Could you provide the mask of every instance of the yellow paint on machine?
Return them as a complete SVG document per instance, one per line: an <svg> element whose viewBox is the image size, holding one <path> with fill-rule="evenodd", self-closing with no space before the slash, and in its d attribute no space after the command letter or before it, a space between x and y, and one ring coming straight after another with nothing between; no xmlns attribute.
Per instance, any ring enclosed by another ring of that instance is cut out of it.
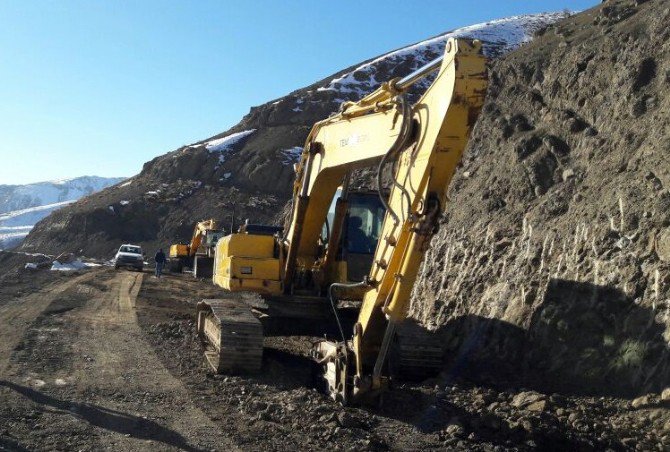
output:
<svg viewBox="0 0 670 452"><path fill-rule="evenodd" d="M216 254L220 258L224 258L228 256L263 257L270 258L274 257L274 245L275 241L273 236L267 235L261 235L242 233L235 233L226 236L220 239L217 245Z"/></svg>
<svg viewBox="0 0 670 452"><path fill-rule="evenodd" d="M282 291L282 286L280 280L280 268L279 259L274 257L274 240L272 236L241 233L235 233L221 239L217 245L214 278L214 283L227 290L234 291L240 291L249 290L278 296Z"/></svg>
<svg viewBox="0 0 670 452"><path fill-rule="evenodd" d="M189 252L188 251L188 245L182 244L174 244L170 246L169 255L169 257L172 258L183 257L188 256Z"/></svg>

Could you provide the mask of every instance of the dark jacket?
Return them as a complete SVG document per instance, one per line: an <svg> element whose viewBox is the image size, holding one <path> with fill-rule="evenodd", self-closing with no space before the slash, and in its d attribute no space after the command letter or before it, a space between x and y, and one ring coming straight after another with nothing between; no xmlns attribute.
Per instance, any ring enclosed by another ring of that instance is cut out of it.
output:
<svg viewBox="0 0 670 452"><path fill-rule="evenodd" d="M155 262L158 263L165 263L166 261L166 257L164 252L160 251L158 251L155 255Z"/></svg>

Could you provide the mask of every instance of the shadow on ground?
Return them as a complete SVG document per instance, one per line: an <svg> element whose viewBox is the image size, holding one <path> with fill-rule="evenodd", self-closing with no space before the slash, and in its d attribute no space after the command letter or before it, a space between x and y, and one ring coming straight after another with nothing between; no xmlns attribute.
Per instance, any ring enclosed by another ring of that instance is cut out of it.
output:
<svg viewBox="0 0 670 452"><path fill-rule="evenodd" d="M102 407L90 404L61 400L30 388L9 382L4 380L0 380L0 387L6 387L26 397L37 404L55 409L59 412L68 414L84 420L90 424L104 429L139 439L157 441L182 450L196 452L202 450L190 445L185 438L176 432L150 420Z"/></svg>

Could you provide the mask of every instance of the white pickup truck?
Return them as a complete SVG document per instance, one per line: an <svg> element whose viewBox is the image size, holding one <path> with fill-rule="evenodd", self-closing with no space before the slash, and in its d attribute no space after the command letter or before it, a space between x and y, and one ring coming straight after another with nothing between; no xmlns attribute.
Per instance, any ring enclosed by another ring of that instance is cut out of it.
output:
<svg viewBox="0 0 670 452"><path fill-rule="evenodd" d="M120 246L120 247L114 258L114 265L115 269L119 269L121 267L130 267L143 272L144 258L141 246L126 244Z"/></svg>

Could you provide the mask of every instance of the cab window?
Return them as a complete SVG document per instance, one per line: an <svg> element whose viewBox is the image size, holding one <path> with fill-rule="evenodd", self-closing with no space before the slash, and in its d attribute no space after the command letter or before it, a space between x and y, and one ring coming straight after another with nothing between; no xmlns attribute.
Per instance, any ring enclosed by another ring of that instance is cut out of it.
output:
<svg viewBox="0 0 670 452"><path fill-rule="evenodd" d="M346 222L346 245L348 253L363 254L373 254L375 250L380 234L385 212L383 205L376 194L372 193L368 194L353 194L350 196L348 214Z"/></svg>

